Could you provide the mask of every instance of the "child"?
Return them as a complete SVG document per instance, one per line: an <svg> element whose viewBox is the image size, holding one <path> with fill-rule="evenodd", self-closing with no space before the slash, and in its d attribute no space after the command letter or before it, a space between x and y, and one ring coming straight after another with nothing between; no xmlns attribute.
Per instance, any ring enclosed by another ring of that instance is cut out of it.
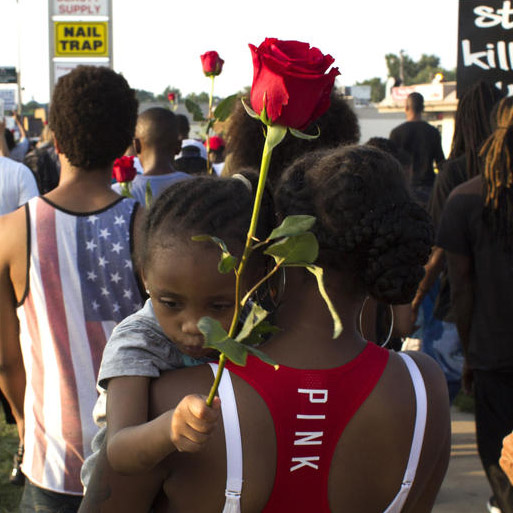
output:
<svg viewBox="0 0 513 513"><path fill-rule="evenodd" d="M148 424L148 389L151 378L158 377L162 371L197 365L215 357L215 351L203 348L203 336L196 327L200 317L207 316L217 319L227 331L231 323L234 307L235 278L233 273L220 274L214 265L215 272L197 272L194 283L183 282L184 271L207 260L219 260L220 251L213 243L192 241L193 235L208 234L222 238L234 255L241 255L252 210L254 175L246 173L232 178L197 177L171 186L158 198L148 214L143 231L139 257L144 282L150 297L143 309L127 318L117 326L105 349L99 376L99 387L108 391L107 414L107 449L111 465L119 472L132 473L147 471L173 450L196 451L207 436L194 427L208 430L216 421L219 411L218 399L213 409L207 408L204 400L182 405L186 416L186 407L198 408L197 415L205 415L203 427L193 423L190 433L183 435L174 432L171 424L172 410ZM273 228L274 217L271 198L265 196L256 237L266 237ZM251 258L244 285L250 286L258 281L261 256ZM174 288L165 291L153 276L166 274ZM82 472L82 479L86 487L95 457L85 462ZM106 433L102 429L93 442L93 450L99 450ZM171 434L163 440L154 434L159 432ZM101 402L97 406L96 416L102 407ZM158 425L166 426L160 431Z"/></svg>

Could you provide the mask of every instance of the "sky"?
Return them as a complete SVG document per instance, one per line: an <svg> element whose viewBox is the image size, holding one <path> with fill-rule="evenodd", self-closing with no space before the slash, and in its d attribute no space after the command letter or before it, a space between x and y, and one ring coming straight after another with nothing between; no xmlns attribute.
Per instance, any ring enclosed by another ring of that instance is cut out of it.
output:
<svg viewBox="0 0 513 513"><path fill-rule="evenodd" d="M357 81L375 77L386 79L385 53L398 53L402 49L415 60L425 53L439 56L443 67L451 69L456 66L457 44L458 0L431 0L427 2L408 0L260 0L256 2L236 0L180 0L112 0L113 68L123 74L133 88L160 93L168 86L179 88L183 95L210 90L210 82L201 71L200 54L215 49L225 61L223 72L215 81L215 95L224 97L251 85L253 71L248 42L257 46L267 37L305 41L332 55L341 73L336 85L352 85ZM48 102L50 93L49 75L48 10L47 0L0 0L0 66L20 66L24 103L34 99L40 102Z"/></svg>

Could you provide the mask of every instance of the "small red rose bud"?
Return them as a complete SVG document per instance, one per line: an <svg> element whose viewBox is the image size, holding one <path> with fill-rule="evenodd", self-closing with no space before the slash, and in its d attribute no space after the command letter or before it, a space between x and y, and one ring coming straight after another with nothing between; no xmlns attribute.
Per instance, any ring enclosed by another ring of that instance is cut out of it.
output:
<svg viewBox="0 0 513 513"><path fill-rule="evenodd" d="M209 51L202 55L201 56L201 60L204 74L209 77L212 76L216 76L221 73L224 62L224 60L220 58L216 51Z"/></svg>
<svg viewBox="0 0 513 513"><path fill-rule="evenodd" d="M135 177L137 173L134 164L134 156L122 156L114 161L113 168L113 172L112 176L120 183L132 181Z"/></svg>

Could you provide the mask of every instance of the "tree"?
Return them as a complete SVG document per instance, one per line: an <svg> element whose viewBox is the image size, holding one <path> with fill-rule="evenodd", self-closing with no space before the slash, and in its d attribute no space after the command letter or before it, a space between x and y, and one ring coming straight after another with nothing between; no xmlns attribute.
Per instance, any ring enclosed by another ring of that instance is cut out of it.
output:
<svg viewBox="0 0 513 513"><path fill-rule="evenodd" d="M32 100L22 106L22 114L25 116L33 116L36 109L40 108L42 105L36 101L32 99Z"/></svg>
<svg viewBox="0 0 513 513"><path fill-rule="evenodd" d="M371 101L376 103L381 101L385 96L385 83L381 81L380 77L373 77L375 78L365 80L360 82L357 82L356 85L367 85L371 86Z"/></svg>
<svg viewBox="0 0 513 513"><path fill-rule="evenodd" d="M209 99L209 94L205 92L202 92L198 94L194 93L189 93L186 97L186 99L190 100L197 104L207 103L208 105ZM214 97L214 102L217 98L218 101L218 98Z"/></svg>
<svg viewBox="0 0 513 513"><path fill-rule="evenodd" d="M419 60L415 61L404 52L402 51L398 54L389 54L385 55L386 62L389 76L395 78L397 82L401 81L401 66L404 79L403 85L411 85L431 82L437 73L442 73L445 80L455 80L455 70L446 70L440 66L440 58L434 55L422 54Z"/></svg>
<svg viewBox="0 0 513 513"><path fill-rule="evenodd" d="M147 102L151 102L155 100L155 97L153 93L149 91L136 89L136 97L139 102L140 103Z"/></svg>

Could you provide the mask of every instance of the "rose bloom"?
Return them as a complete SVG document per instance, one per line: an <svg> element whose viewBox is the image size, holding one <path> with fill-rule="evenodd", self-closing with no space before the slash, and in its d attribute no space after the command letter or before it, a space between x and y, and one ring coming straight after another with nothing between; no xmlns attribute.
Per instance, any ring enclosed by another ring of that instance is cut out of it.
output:
<svg viewBox="0 0 513 513"><path fill-rule="evenodd" d="M216 151L220 149L225 147L225 142L222 137L218 136L213 136L209 138L209 144L210 150ZM206 146L207 142L205 141L204 145Z"/></svg>
<svg viewBox="0 0 513 513"><path fill-rule="evenodd" d="M174 102L176 98L176 97L175 93L171 92L169 93L168 94L168 99L170 102Z"/></svg>
<svg viewBox="0 0 513 513"><path fill-rule="evenodd" d="M224 63L224 60L220 58L216 51L210 51L200 56L201 60L204 74L207 76L216 76L220 74Z"/></svg>
<svg viewBox="0 0 513 513"><path fill-rule="evenodd" d="M132 181L135 177L137 173L134 164L134 156L122 156L114 161L113 168L113 172L112 176L120 183Z"/></svg>
<svg viewBox="0 0 513 513"><path fill-rule="evenodd" d="M329 108L330 96L336 76L340 74L337 67L328 70L335 60L329 55L323 55L320 50L306 43L295 41L282 41L275 38L267 38L258 48L251 44L249 46L253 57L254 75L251 93L251 107L260 115L265 106L267 116L271 123L301 130L306 128Z"/></svg>

